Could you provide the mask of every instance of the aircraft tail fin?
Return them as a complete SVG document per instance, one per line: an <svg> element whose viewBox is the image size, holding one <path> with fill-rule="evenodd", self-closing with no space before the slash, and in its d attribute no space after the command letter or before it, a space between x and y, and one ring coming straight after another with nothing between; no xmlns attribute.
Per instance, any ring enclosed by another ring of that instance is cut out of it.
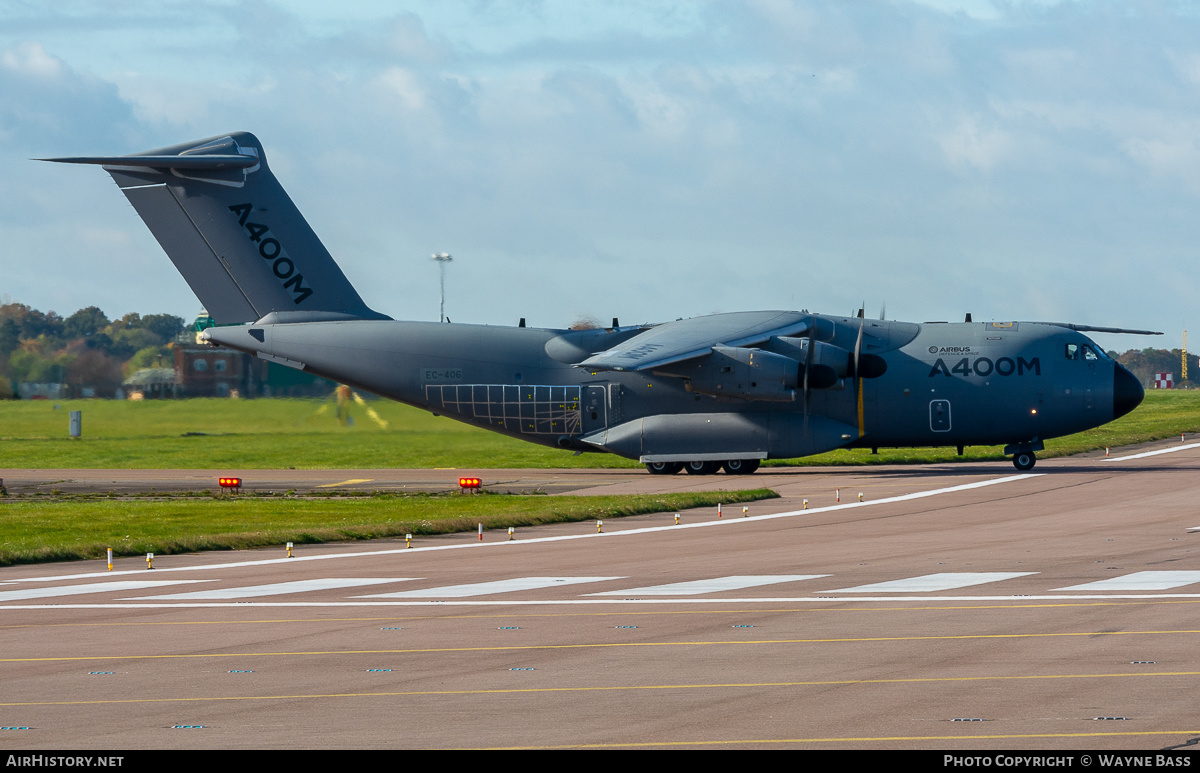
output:
<svg viewBox="0 0 1200 773"><path fill-rule="evenodd" d="M389 319L366 306L268 167L260 141L250 133L239 132L125 156L54 158L47 161L101 165L114 179L214 320L220 324L257 321L272 314L272 321L304 321L322 319Z"/></svg>

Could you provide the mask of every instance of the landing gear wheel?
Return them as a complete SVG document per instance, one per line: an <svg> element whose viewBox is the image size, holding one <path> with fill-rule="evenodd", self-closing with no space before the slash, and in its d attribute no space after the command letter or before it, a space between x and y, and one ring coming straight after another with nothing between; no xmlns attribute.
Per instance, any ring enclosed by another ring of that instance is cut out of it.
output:
<svg viewBox="0 0 1200 773"><path fill-rule="evenodd" d="M720 467L720 462L692 460L686 463L684 468L688 474L701 475L707 475L714 474Z"/></svg>
<svg viewBox="0 0 1200 773"><path fill-rule="evenodd" d="M723 463L724 470L728 474L737 474L744 475L754 473L758 468L760 464L760 460L756 459L741 459L737 460L729 460Z"/></svg>
<svg viewBox="0 0 1200 773"><path fill-rule="evenodd" d="M1033 452L1029 451L1020 451L1014 455L1012 460L1015 468L1019 471L1025 472L1033 469L1036 462L1036 458Z"/></svg>
<svg viewBox="0 0 1200 773"><path fill-rule="evenodd" d="M680 462L649 462L645 464L648 472L652 474L662 474L666 475L678 473L683 466Z"/></svg>

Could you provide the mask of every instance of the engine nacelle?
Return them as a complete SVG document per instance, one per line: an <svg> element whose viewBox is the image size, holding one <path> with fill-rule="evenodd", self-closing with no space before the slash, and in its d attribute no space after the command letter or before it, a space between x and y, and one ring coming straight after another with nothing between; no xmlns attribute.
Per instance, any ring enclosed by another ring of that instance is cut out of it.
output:
<svg viewBox="0 0 1200 773"><path fill-rule="evenodd" d="M826 377L820 379L820 383L814 383L814 374L810 374L809 387L819 389L832 388L836 379L860 377L865 378L876 378L886 373L887 363L882 357L864 352L860 353L857 373L856 371L853 352L828 343L806 339L776 337L771 339L768 345L781 351L802 363L808 361L807 347L814 346L811 361L815 369L819 368L826 369L837 377L832 380Z"/></svg>
<svg viewBox="0 0 1200 773"><path fill-rule="evenodd" d="M753 400L790 401L797 399L797 388L801 370L801 363L791 358L758 349L717 346L707 357L670 367L671 374L687 379L686 389L709 395Z"/></svg>

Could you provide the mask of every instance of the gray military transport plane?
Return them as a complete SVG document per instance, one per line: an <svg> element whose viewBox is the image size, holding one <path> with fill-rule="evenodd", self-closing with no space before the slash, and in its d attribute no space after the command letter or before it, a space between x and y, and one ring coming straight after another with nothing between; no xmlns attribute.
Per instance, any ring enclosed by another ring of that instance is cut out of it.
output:
<svg viewBox="0 0 1200 773"><path fill-rule="evenodd" d="M914 323L780 311L724 313L651 325L591 330L562 330L396 321L367 307L271 172L260 141L249 133L239 132L132 155L46 159L100 165L112 176L218 325L202 334L213 345L237 350L514 437L575 452L607 452L642 461L652 473L753 473L763 459L800 457L843 447L1003 445L1018 470L1031 470L1044 440L1098 426L1132 411L1145 396L1137 379L1082 333L1089 331L1153 334L1141 331L1034 322Z"/></svg>

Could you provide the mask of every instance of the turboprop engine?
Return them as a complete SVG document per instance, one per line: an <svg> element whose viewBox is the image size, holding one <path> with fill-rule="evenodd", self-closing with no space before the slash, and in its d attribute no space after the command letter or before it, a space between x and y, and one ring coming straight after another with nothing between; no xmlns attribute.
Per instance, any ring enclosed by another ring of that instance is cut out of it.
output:
<svg viewBox="0 0 1200 773"><path fill-rule="evenodd" d="M708 356L672 367L669 375L685 378L685 388L689 391L720 397L775 401L793 401L797 399L797 387L801 382L803 365L792 358L758 349L716 346Z"/></svg>

